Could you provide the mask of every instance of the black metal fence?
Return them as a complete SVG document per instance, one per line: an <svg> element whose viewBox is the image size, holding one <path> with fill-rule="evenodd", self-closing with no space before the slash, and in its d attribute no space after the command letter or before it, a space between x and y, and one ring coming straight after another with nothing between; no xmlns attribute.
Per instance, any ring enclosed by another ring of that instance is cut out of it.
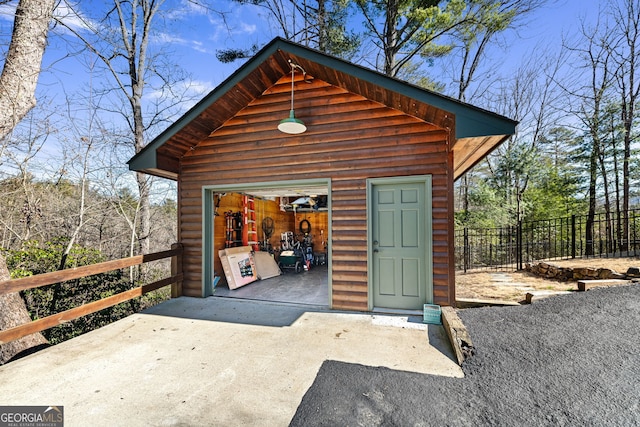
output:
<svg viewBox="0 0 640 427"><path fill-rule="evenodd" d="M525 263L540 260L545 260L594 257L623 257L640 256L640 209L627 211L626 217L623 213L602 213L590 218L586 215L528 222L521 222L514 226L495 228L466 228L456 229L455 235L456 269L466 271L472 269L522 269Z"/></svg>

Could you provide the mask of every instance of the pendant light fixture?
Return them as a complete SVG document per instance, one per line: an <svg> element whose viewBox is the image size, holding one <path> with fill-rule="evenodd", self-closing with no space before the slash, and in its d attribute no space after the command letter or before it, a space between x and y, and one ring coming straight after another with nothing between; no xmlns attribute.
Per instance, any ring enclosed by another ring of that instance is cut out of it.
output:
<svg viewBox="0 0 640 427"><path fill-rule="evenodd" d="M291 107L289 117L282 120L280 122L277 129L284 133L291 134L300 134L306 131L307 129L303 122L295 117L294 110L294 78L295 68L300 68L304 74L304 70L298 65L289 60L289 63L291 67Z"/></svg>

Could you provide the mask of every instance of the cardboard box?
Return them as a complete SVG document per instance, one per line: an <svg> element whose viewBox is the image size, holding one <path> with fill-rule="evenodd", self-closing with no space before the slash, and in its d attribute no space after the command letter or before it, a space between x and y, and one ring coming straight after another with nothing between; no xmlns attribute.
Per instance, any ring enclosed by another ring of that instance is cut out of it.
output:
<svg viewBox="0 0 640 427"><path fill-rule="evenodd" d="M236 289L258 280L257 273L254 259L251 248L247 246L243 247L230 248L219 251L219 255L229 289Z"/></svg>

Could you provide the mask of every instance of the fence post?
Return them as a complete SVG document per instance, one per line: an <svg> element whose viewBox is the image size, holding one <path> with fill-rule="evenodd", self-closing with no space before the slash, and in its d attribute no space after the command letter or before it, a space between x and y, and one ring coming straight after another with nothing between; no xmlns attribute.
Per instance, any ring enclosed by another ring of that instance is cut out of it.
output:
<svg viewBox="0 0 640 427"><path fill-rule="evenodd" d="M174 243L171 247L172 250L179 250L179 254L171 256L171 275L174 276L178 275L182 273L182 243ZM171 298L176 298L182 295L182 280L179 280L171 285Z"/></svg>
<svg viewBox="0 0 640 427"><path fill-rule="evenodd" d="M633 250L634 256L637 256L636 249L637 251L637 242L636 223L636 218L635 209L633 212L633 217L632 215L633 221L632 229L633 231Z"/></svg>
<svg viewBox="0 0 640 427"><path fill-rule="evenodd" d="M576 257L576 218L575 214L571 216L571 256L574 260Z"/></svg>
<svg viewBox="0 0 640 427"><path fill-rule="evenodd" d="M523 250L522 227L522 220L520 219L517 224L517 231L516 240L517 252L516 250L517 256L517 260L518 270L522 270L523 268Z"/></svg>
<svg viewBox="0 0 640 427"><path fill-rule="evenodd" d="M468 235L468 229L465 227L463 231L463 269L465 273L467 272L469 261L469 249L468 244L469 246Z"/></svg>

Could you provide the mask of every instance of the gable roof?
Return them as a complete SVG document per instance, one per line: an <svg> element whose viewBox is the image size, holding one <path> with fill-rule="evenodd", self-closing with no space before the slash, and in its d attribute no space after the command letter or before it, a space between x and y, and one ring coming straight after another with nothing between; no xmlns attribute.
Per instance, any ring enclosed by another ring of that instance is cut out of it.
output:
<svg viewBox="0 0 640 427"><path fill-rule="evenodd" d="M454 155L454 178L458 178L514 133L517 122L505 117L416 86L280 38L275 38L222 83L152 141L142 150L128 161L129 169L172 179L177 179L179 160L182 156L272 86L285 75L291 72L289 59L298 64L310 75L333 85L431 123L455 123L455 141L452 148ZM453 114L454 118L450 119L447 114Z"/></svg>

